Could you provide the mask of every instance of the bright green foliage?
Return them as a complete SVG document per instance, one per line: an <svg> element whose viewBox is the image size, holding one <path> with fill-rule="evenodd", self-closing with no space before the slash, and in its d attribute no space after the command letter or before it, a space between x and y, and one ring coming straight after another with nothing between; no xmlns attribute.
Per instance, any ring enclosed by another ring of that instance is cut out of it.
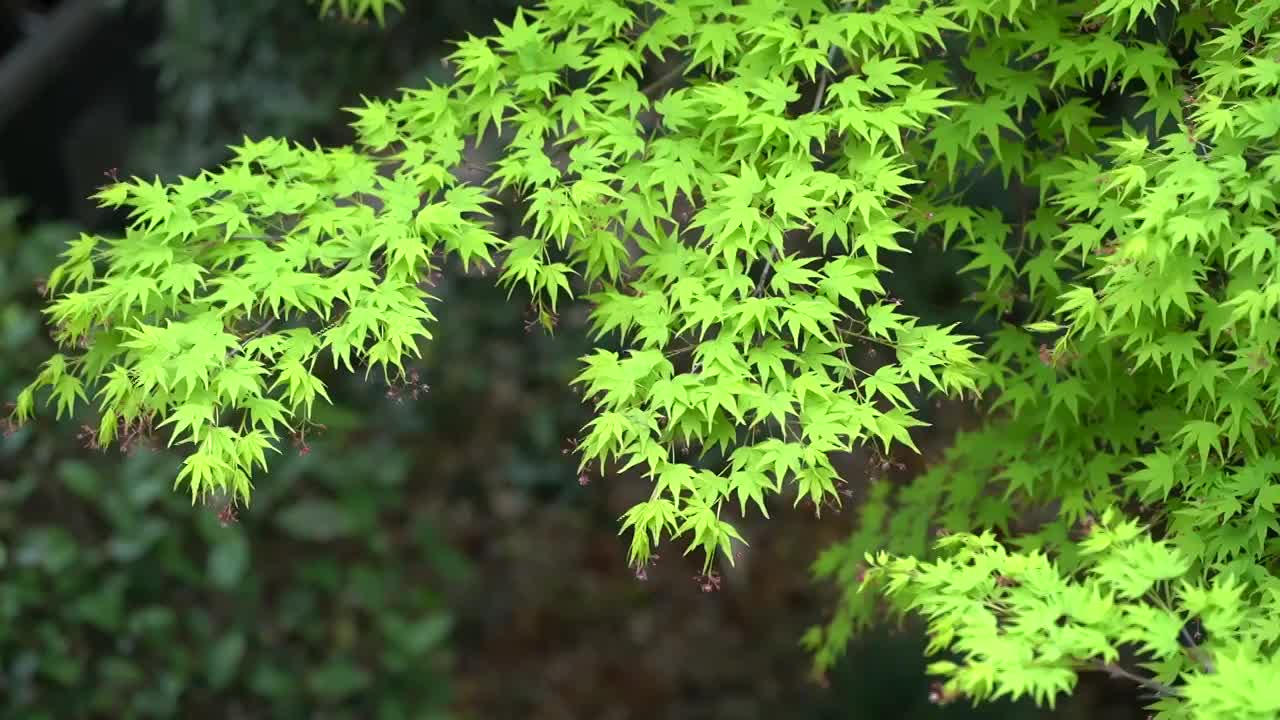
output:
<svg viewBox="0 0 1280 720"><path fill-rule="evenodd" d="M335 11L347 20L363 20L372 15L379 25L384 25L387 11L390 7L403 13L404 9L402 0L307 0L312 4L319 4L319 12L323 15Z"/></svg>
<svg viewBox="0 0 1280 720"><path fill-rule="evenodd" d="M316 362L398 377L429 335L434 311L420 280L446 258L497 266L501 286L529 295L547 327L569 299L586 299L601 344L576 380L598 410L579 442L581 462L642 470L654 491L624 516L632 563L644 564L659 541L677 538L711 562L740 539L728 513L765 510L772 495L839 502L832 452L913 445L914 391L981 395L993 410L988 426L960 437L947 459L894 495L881 483L861 501L861 529L815 567L846 590L833 622L806 637L822 670L873 612L859 574L930 620L934 648L960 654L934 669L947 678L944 696L1029 695L1047 704L1089 666L1129 674L1157 691L1158 718L1276 717L1277 551L1280 451L1273 437L1280 404L1276 180L1280 180L1280 0L1037 2L1033 0L676 1L556 0L483 38L467 38L451 57L457 79L357 108L355 148L310 149L271 139L244 142L229 165L168 186L137 180L103 189L102 203L129 208L135 221L123 238L81 237L50 279L57 338L67 348L18 399L18 418L27 418L42 387L61 415L89 397L99 405L103 442L123 423L171 428L173 442L192 449L178 478L195 497L226 488L248 503L252 477L282 434L328 398ZM890 253L925 252L935 240L967 253L980 313L1022 317L984 340L923 322L887 295L881 282ZM963 186L978 173L997 173L1017 200L1012 216L967 202ZM466 149L492 131L505 145L491 175L476 182ZM525 225L505 240L486 223L486 205L519 202ZM890 363L871 371L854 364L851 351L867 342L888 351ZM1150 681L1118 666L1121 644L1147 654ZM1104 91L1137 101L1118 122L1097 101ZM1208 631L1184 653L1178 631L1194 619ZM938 526L953 532L930 563L929 534ZM725 458L716 468L676 453L684 448ZM1102 518L1083 541L1072 527Z"/></svg>
<svg viewBox="0 0 1280 720"><path fill-rule="evenodd" d="M151 452L144 438L122 438L110 453L86 452L75 424L35 421L21 429L0 431L0 659L0 717L39 720L58 718L174 718L200 716L234 698L245 717L327 717L340 720L443 716L451 701L448 642L452 621L439 586L468 585L466 562L443 549L428 514L406 511L415 453L442 451L414 427L412 408L367 395L357 390L335 395L345 407L330 408L324 440L306 456L292 455L274 461L272 479L255 497L253 510L232 523L221 504L193 510L184 496L169 491L178 464L167 454ZM53 345L43 337L35 288L74 228L59 224L18 231L19 203L0 197L0 388L20 388ZM342 415L394 417L394 427L372 439ZM423 583L424 566L442 578L442 583ZM386 542L390 533L405 540Z"/></svg>
<svg viewBox="0 0 1280 720"><path fill-rule="evenodd" d="M948 648L960 654L961 662L938 661L929 670L947 678L944 691L982 698L1032 696L1040 704L1052 706L1056 695L1071 688L1081 667L1091 667L1134 679L1160 698L1153 706L1162 716L1208 718L1273 718L1280 714L1280 691L1275 684L1280 662L1271 650L1280 639L1280 625L1273 619L1280 610L1280 588L1272 577L1262 581L1261 602L1250 602L1254 584L1227 571L1207 581L1195 569L1195 561L1169 542L1155 541L1134 521L1121 522L1109 511L1077 546L1078 557L1071 577L1041 551L1010 553L989 533L947 536L937 544L947 557L928 564L911 557L892 559L883 553L869 559L868 583L886 577L888 593L928 619L933 651ZM1151 679L1135 677L1117 665L1126 645L1147 656ZM1187 616L1201 618L1203 630L1186 629ZM1197 647L1195 633L1207 632L1210 641Z"/></svg>
<svg viewBox="0 0 1280 720"><path fill-rule="evenodd" d="M105 205L130 207L134 222L124 238L83 237L71 244L48 286L59 294L48 310L59 340L88 351L54 357L17 403L20 419L31 413L35 390L49 386L59 414L92 396L103 414L101 441L111 441L119 422L171 429L171 443L193 447L178 478L194 498L224 488L248 503L252 477L283 432L305 419L327 391L313 371L317 361L397 377L430 334L431 298L418 282L446 256L501 267L498 283L532 295L546 321L570 297L587 297L599 335L617 331L623 351L597 350L578 379L600 410L581 441L582 464L614 462L643 469L654 481L653 497L627 514L633 563L644 563L657 540L681 535L710 558L739 535L720 510L793 488L797 500L836 498L836 475L827 454L866 443L911 443L912 411L902 387L924 383L951 392L976 387L970 339L917 321L895 308L876 279L885 252L903 252L909 166L895 159L902 134L943 112L942 89L925 80L905 81L906 61L872 61L868 80L829 81L837 54L877 46L890 13L832 15L817 4L757 3L729 12L715 2L660 4L641 15L621 4L562 2L517 18L491 39L469 38L453 54L458 80L356 108L357 148L309 149L273 139L246 140L228 166L167 186L138 179L107 187L97 196ZM490 130L505 130L510 140L489 181L479 186L457 178L466 144ZM859 384L843 355L855 336L898 348L900 365ZM685 87L640 88L645 49L689 50ZM916 19L902 8L892 50L917 52L955 24L937 12ZM485 207L509 187L527 202L526 232L506 241L489 229ZM726 451L730 461L721 472L697 468L671 454L676 441ZM783 245L785 236L831 248L833 258L799 257ZM862 139L834 145L823 163L812 152L842 128ZM822 86L799 112L800 86L817 81ZM696 209L683 227L670 219L691 201ZM660 124L647 130L639 118L655 111ZM693 362L678 370L673 360L686 352Z"/></svg>
<svg viewBox="0 0 1280 720"><path fill-rule="evenodd" d="M915 199L917 209L958 230L956 244L972 253L985 307L1001 314L1017 308L1032 322L996 331L986 348L980 385L994 412L987 427L960 437L945 459L896 494L881 487L864 507L860 532L822 557L814 569L845 589L834 622L806 637L823 669L835 661L852 631L872 620L874 607L858 576L928 618L933 648L960 655L933 668L946 678L943 697L1033 696L1043 703L1071 687L1080 668L1125 673L1117 664L1122 644L1142 657L1142 682L1160 698L1153 706L1159 718L1272 718L1280 716L1279 674L1280 449L1274 432L1280 413L1280 378L1275 369L1280 334L1276 196L1280 131L1280 2L1154 2L1111 0L1100 3L954 3L971 32L964 65L974 74L969 92L948 97L963 104L916 149L919 164L965 162L964 141L988 146L968 157L1019 181L1038 196L1015 226L1005 226L979 208ZM1136 100L1123 121L1104 125L1095 98L1103 85ZM935 562L924 563L932 530L956 532L939 543ZM1195 620L1208 634L1196 640L1180 632ZM1031 106L1044 109L1026 123L1017 116Z"/></svg>

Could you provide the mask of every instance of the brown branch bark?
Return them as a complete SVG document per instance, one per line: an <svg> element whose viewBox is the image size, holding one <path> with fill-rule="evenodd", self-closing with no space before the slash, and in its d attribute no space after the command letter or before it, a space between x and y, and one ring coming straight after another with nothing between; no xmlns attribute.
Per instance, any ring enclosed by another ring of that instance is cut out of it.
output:
<svg viewBox="0 0 1280 720"><path fill-rule="evenodd" d="M109 15L101 0L67 0L43 24L43 28L29 36L7 55L0 59L0 129L23 107L26 102L49 82L70 56L83 50L94 29Z"/></svg>

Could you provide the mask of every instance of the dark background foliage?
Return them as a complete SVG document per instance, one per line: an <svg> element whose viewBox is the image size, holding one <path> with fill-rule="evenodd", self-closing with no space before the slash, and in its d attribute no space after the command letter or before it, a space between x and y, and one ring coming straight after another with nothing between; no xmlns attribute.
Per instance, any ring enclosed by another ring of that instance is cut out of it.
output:
<svg viewBox="0 0 1280 720"><path fill-rule="evenodd" d="M716 594L703 594L675 547L641 581L627 568L616 518L645 488L638 477L577 477L573 459L562 452L588 415L567 384L587 343L582 309L566 311L555 337L528 328L518 296L510 301L486 279L450 270L437 278L440 323L418 366L420 387L390 387L358 376L328 375L334 399L258 481L252 506L233 515L217 503L197 507L171 489L178 455L139 440L127 448L93 449L81 428L92 414L56 423L48 414L0 442L0 717L25 718L741 718L1029 718L1043 715L1023 706L937 708L930 704L918 632L877 633L862 640L823 689L811 681L798 637L822 618L829 599L808 581L807 565L819 549L849 532L853 513L786 512L744 526L752 547ZM488 32L493 18L510 19L514 0L414 3L384 29L319 17L304 0L9 1L0 6L0 90L0 189L0 264L0 395L12 398L51 349L40 315L40 284L64 242L81 229L113 232L121 222L84 199L111 174L172 177L215 165L242 136L339 143L348 139L342 107L444 74L445 40ZM954 321L965 289L954 277L954 257L901 267L894 290L916 310ZM1127 688L1088 683L1056 716L1131 717ZM965 414L943 407L926 449L934 451ZM855 490L867 472L867 457L841 461ZM34 71L5 74L41 51Z"/></svg>

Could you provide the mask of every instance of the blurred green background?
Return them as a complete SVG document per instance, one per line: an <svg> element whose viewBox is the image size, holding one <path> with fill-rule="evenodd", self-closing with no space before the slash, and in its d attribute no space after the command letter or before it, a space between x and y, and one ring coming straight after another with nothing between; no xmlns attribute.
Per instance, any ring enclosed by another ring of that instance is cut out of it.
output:
<svg viewBox="0 0 1280 720"><path fill-rule="evenodd" d="M99 450L88 445L81 427L93 417L55 422L49 413L0 440L0 718L575 718L613 720L632 718L1026 718L1046 716L1022 705L936 708L930 704L918 631L863 637L825 689L810 683L799 636L828 612L830 591L810 585L806 568L820 548L849 532L852 514L785 513L744 527L752 548L718 594L702 594L676 548L640 581L627 569L616 517L647 489L635 476L579 479L564 447L589 416L567 384L587 346L582 308L566 311L556 336L526 330L524 308L485 279L450 270L437 279L440 324L416 369L429 389L415 397L358 376L328 375L335 401L258 481L252 507L231 518L217 503L197 507L171 488L179 456L141 443ZM494 18L510 19L512 0L414 3L384 29L316 16L304 0L151 0L92 3L64 1L0 3L0 68L42 47L52 57L6 97L22 100L0 118L0 399L12 399L52 348L42 321L40 283L65 242L81 230L113 232L121 222L85 199L109 174L171 177L217 164L242 136L279 135L334 144L348 139L342 107L444 74L445 40L488 32ZM914 304L954 310L951 259L905 267L898 293ZM1133 718L1128 689L1088 682L1055 717ZM83 25L73 40L57 39L74 11Z"/></svg>

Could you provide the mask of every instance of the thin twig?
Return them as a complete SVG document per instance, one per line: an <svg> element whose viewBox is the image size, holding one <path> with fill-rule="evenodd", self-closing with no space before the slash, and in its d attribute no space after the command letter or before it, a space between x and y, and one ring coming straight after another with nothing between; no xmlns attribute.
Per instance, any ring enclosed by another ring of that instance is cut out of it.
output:
<svg viewBox="0 0 1280 720"><path fill-rule="evenodd" d="M810 113L817 113L823 105L830 75L828 67L834 63L836 54L839 48L833 44L829 49L827 55L827 67L823 68L820 74L816 95ZM779 260L779 251L774 247L771 251L771 259L766 265L756 286L754 293L755 297L761 297L764 289L773 271L774 264Z"/></svg>
<svg viewBox="0 0 1280 720"><path fill-rule="evenodd" d="M1105 672L1112 677L1124 678L1140 686L1153 691L1160 697L1180 697L1182 693L1176 688L1153 679L1143 677L1125 669L1117 664L1104 662L1099 660L1090 660L1085 664L1093 669Z"/></svg>
<svg viewBox="0 0 1280 720"><path fill-rule="evenodd" d="M686 68L691 64L691 57L679 63L673 68L640 90L641 93L647 97L651 96L660 90L671 81L681 76Z"/></svg>

